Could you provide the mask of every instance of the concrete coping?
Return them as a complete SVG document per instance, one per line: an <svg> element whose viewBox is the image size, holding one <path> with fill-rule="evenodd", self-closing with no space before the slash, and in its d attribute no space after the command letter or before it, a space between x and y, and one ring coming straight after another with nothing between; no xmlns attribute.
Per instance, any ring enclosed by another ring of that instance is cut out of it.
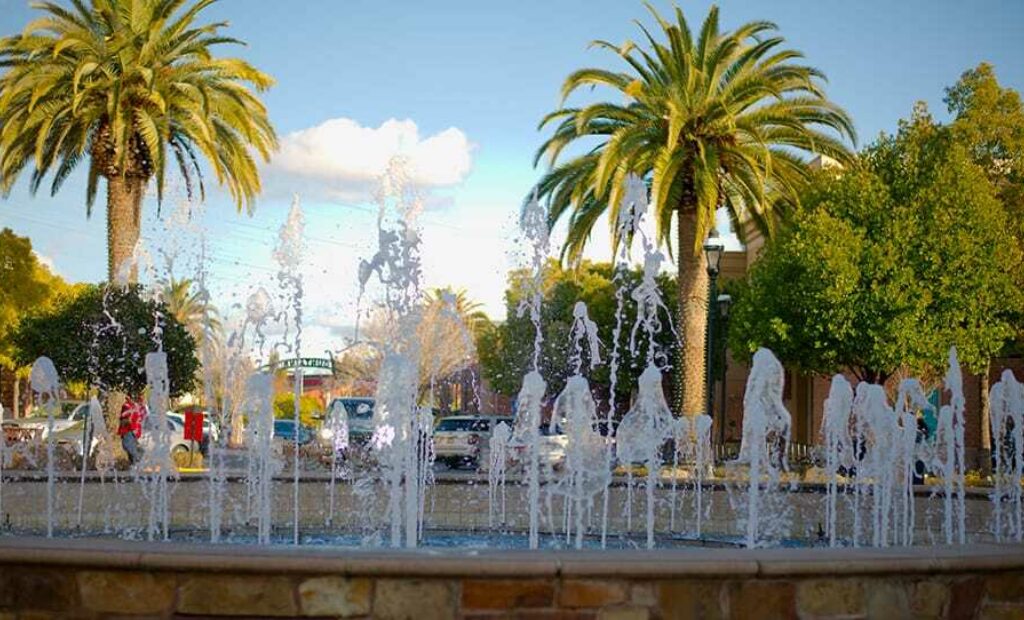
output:
<svg viewBox="0 0 1024 620"><path fill-rule="evenodd" d="M487 473L473 472L442 472L435 472L433 485L486 484L489 480ZM0 484L41 483L48 481L47 472L38 470L5 470L0 473ZM788 493L806 493L825 494L828 490L828 483L816 481L794 481L782 483ZM132 472L122 471L102 474L94 471L87 471L84 480L90 484L113 481L116 477L122 482L135 480ZM748 481L715 478L702 481L700 487L707 489L746 488ZM205 472L180 472L168 477L176 483L208 483L209 475ZM972 500L991 501L992 487L967 486L963 489L966 498ZM942 484L923 485L913 485L915 497L941 497L945 490ZM299 481L300 485L309 483L322 484L331 480L330 472L302 471ZM63 471L54 473L57 481L79 483L82 479L81 471ZM224 472L226 483L244 482L246 473L238 470ZM629 481L626 475L614 475L610 485L614 487L625 487ZM291 473L283 473L273 477L274 482L292 484L294 479ZM351 480L336 478L336 484L340 486L351 486ZM856 483L839 483L839 488L853 488ZM511 486L522 481L510 476L507 483ZM693 480L680 480L679 485L693 485ZM669 484L671 479L663 476L662 484Z"/></svg>
<svg viewBox="0 0 1024 620"><path fill-rule="evenodd" d="M346 549L307 546L303 547L161 543L98 539L47 539L28 537L0 537L0 565L29 565L111 570L296 574L329 574L372 577L498 577L521 578L579 577L668 578L688 577L709 578L862 575L987 572L1024 569L1024 544L868 549L720 549L537 551L520 550Z"/></svg>

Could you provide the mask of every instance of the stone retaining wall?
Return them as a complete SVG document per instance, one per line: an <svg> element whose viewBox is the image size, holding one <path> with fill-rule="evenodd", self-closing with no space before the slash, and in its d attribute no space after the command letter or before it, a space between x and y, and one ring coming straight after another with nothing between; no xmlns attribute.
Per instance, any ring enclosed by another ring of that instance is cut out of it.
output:
<svg viewBox="0 0 1024 620"><path fill-rule="evenodd" d="M636 552L468 552L388 551L186 546L115 541L0 538L0 618L93 618L286 617L411 619L478 618L614 619L687 618L1024 618L1024 547L979 545L967 548L856 550L695 550Z"/></svg>

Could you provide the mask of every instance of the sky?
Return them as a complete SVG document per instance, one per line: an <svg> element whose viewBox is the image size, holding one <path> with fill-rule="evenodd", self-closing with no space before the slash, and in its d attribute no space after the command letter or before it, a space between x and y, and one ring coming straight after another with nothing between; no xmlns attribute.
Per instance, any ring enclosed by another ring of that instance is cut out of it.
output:
<svg viewBox="0 0 1024 620"><path fill-rule="evenodd" d="M154 197L146 200L144 238L155 274L194 277L201 235L205 238L207 279L216 304L228 313L260 286L276 291L275 239L294 197L298 196L306 221L303 310L306 346L312 351L337 350L356 316L358 263L374 253L376 212L370 200L375 180L393 154L407 157L428 205L421 217L424 285L463 288L494 318L504 317L505 273L519 262L514 222L522 201L542 169L532 167L533 153L544 138L536 123L558 106L561 81L580 66L621 67L615 56L587 47L596 37L618 43L640 36L633 19L651 22L641 2L630 0L519 0L515 2L376 0L223 0L204 12L207 20L229 20L228 34L248 42L246 48L222 48L221 54L240 55L277 79L264 99L281 140L281 149L263 170L265 190L252 214L239 213L223 191L209 192L205 206L184 209L180 183L175 183L158 216ZM992 63L1002 84L1024 91L1024 2L881 1L722 2L723 28L760 18L774 21L789 44L828 75L827 94L853 115L862 147L909 115L915 101L925 100L939 120L946 119L942 88L954 83L962 72L984 61ZM83 170L55 197L29 194L23 181L0 204L0 224L30 237L41 258L68 280L97 282L106 276L105 218L102 204L86 218ZM27 0L0 0L0 36L17 32L34 17ZM707 12L708 2L679 2L695 28ZM609 259L607 236L602 227L594 234L591 257ZM669 11L671 3L655 0L657 8Z"/></svg>

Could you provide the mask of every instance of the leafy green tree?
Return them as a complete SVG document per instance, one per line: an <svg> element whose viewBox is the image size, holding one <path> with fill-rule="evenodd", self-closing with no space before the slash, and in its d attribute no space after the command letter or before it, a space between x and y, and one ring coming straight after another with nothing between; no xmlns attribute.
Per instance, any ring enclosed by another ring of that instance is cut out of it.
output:
<svg viewBox="0 0 1024 620"><path fill-rule="evenodd" d="M880 382L901 368L925 373L943 368L950 345L956 345L960 359L971 372L981 372L1014 331L1014 319L1024 306L1024 296L1015 281L1023 262L1006 214L985 171L973 161L970 153L918 106L911 120L902 122L897 135L883 137L862 155L861 164L838 174L822 173L804 198L802 209L794 216L790 227L769 243L739 288L728 331L733 352L746 359L760 346L770 347L784 362L806 371L824 374L847 368L861 379Z"/></svg>
<svg viewBox="0 0 1024 620"><path fill-rule="evenodd" d="M16 350L13 337L22 318L32 313L43 311L51 307L55 300L70 289L66 283L41 263L32 249L31 241L26 237L17 236L9 227L0 230L0 372L14 374L13 393L3 399L12 402L14 415L20 411L21 398L20 381L28 374L28 368L19 366L15 358Z"/></svg>
<svg viewBox="0 0 1024 620"><path fill-rule="evenodd" d="M982 62L976 68L966 71L955 85L946 89L945 101L949 110L955 117L950 127L955 140L966 146L971 157L987 174L1004 206L1015 219L1022 239L1024 239L1024 106L1018 91L1000 86L992 66Z"/></svg>
<svg viewBox="0 0 1024 620"><path fill-rule="evenodd" d="M30 239L16 235L9 227L0 230L0 365L11 370L15 367L15 350L13 338L21 319L28 314L43 311L50 307L58 296L67 291L68 287L60 277L55 275L40 261L33 251Z"/></svg>
<svg viewBox="0 0 1024 620"><path fill-rule="evenodd" d="M553 259L546 266L544 277L541 324L543 337L540 370L548 384L548 395L553 396L560 392L572 370L569 360L571 353L570 333L574 306L578 300L587 303L589 317L596 323L602 344L602 365L591 371L585 366L583 370L595 387L606 390L610 387L610 359L614 338L617 287L622 285L626 295L619 339L619 370L616 382L616 400L621 405L626 404L647 361L647 339L638 331L635 353L630 347L631 333L636 320L636 304L628 296L640 279L640 270L623 271L615 280L611 264L583 261L577 269L564 269ZM511 396L519 390L524 375L531 369L535 335L535 329L528 315L518 316L523 280L532 276L523 269L509 273L509 285L505 295L508 319L503 323L493 325L478 335L477 348L483 375L497 392ZM663 329L656 338L656 359L660 367L671 367L678 361L671 321L675 311L675 280L663 275L657 283L670 315L662 318Z"/></svg>
<svg viewBox="0 0 1024 620"><path fill-rule="evenodd" d="M1018 92L1014 89L1002 87L997 80L993 66L982 62L978 67L965 72L954 86L947 88L945 101L949 111L956 116L950 126L954 139L965 146L972 158L986 173L996 189L998 196L1011 218L1011 224L1022 244L1024 244L1024 105ZM1024 354L1024 315L1017 320L1018 330L1017 341L1005 349L1006 354ZM1024 269L1018 273L1020 285L1024 289Z"/></svg>
<svg viewBox="0 0 1024 620"><path fill-rule="evenodd" d="M823 73L798 61L803 55L786 47L774 24L764 21L749 22L730 32L720 30L718 7L712 7L695 37L679 8L670 22L651 9L661 40L641 25L645 44L594 42L594 46L609 50L627 65L625 71L586 67L569 75L562 88L563 99L584 87L608 87L615 98L579 107L562 107L547 116L540 125L555 124L552 136L538 149L537 160L547 156L553 166L538 183L538 194L549 200L551 225L566 216L570 226L562 256L578 259L601 214L616 223L626 180L631 173L649 181L658 242L672 249L674 235L677 247L679 324L682 351L683 413L694 414L704 410L705 337L708 281L702 245L714 225L717 208L726 207L734 223L752 220L767 233L773 229L773 212L796 202L810 172L801 154L817 152L847 163L852 155L839 136L855 137L851 120L839 106L828 100L821 85ZM563 162L558 159L569 149L577 154Z"/></svg>
<svg viewBox="0 0 1024 620"><path fill-rule="evenodd" d="M272 84L272 79L241 59L214 57L214 46L240 42L221 33L227 22L197 24L197 16L215 0L75 0L69 9L51 1L35 5L44 13L19 34L0 39L0 66L8 69L0 78L0 190L8 194L23 169L33 167L29 188L35 193L51 171L50 193L55 194L78 165L88 159L86 206L90 214L102 177L107 182L108 276L112 282L123 276L135 280L134 269L126 271L140 232L142 200L148 183L155 179L158 198L162 198L167 167L179 169L191 196L194 187L205 194L199 158L204 158L220 183L227 186L237 204L251 207L261 186L253 149L266 161L278 142L264 107L248 86L262 92Z"/></svg>
<svg viewBox="0 0 1024 620"><path fill-rule="evenodd" d="M51 358L64 381L80 381L105 393L118 392L139 396L147 385L144 366L145 355L161 348L167 355L170 397L174 398L189 392L194 386L198 361L195 354L195 341L185 328L168 310L165 304L145 298L140 286L91 285L79 294L66 299L51 311L23 320L15 337L18 363L26 365L43 355Z"/></svg>

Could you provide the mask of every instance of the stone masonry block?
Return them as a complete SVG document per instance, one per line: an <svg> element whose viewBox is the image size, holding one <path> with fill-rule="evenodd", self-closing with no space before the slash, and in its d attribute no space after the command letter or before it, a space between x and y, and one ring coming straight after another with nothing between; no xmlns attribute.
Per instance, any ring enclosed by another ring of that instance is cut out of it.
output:
<svg viewBox="0 0 1024 620"><path fill-rule="evenodd" d="M77 574L77 578L82 604L86 609L97 612L127 614L159 614L171 611L174 603L175 587L175 579L173 575L130 571L84 571Z"/></svg>
<svg viewBox="0 0 1024 620"><path fill-rule="evenodd" d="M465 610L499 610L552 607L554 598L554 582L550 580L528 579L488 579L486 580L466 580L462 582L461 606Z"/></svg>
<svg viewBox="0 0 1024 620"><path fill-rule="evenodd" d="M372 616L380 620L446 620L455 618L455 609L456 599L452 582L441 580L394 579L380 579L375 583Z"/></svg>
<svg viewBox="0 0 1024 620"><path fill-rule="evenodd" d="M862 615L865 610L865 596L864 587L861 581L853 579L802 580L797 586L796 591L797 607L801 615L814 616L851 616Z"/></svg>
<svg viewBox="0 0 1024 620"><path fill-rule="evenodd" d="M323 616L346 617L369 614L372 600L372 583L371 579L326 576L307 579L301 582L298 592L300 605L302 614L308 616Z"/></svg>
<svg viewBox="0 0 1024 620"><path fill-rule="evenodd" d="M289 578L257 575L190 575L183 578L179 585L177 611L184 614L238 616L291 617L296 616L298 612L293 584Z"/></svg>
<svg viewBox="0 0 1024 620"><path fill-rule="evenodd" d="M591 580L583 580L572 579L563 581L560 588L559 601L560 606L571 608L598 608L621 603L628 601L628 584L621 581Z"/></svg>

